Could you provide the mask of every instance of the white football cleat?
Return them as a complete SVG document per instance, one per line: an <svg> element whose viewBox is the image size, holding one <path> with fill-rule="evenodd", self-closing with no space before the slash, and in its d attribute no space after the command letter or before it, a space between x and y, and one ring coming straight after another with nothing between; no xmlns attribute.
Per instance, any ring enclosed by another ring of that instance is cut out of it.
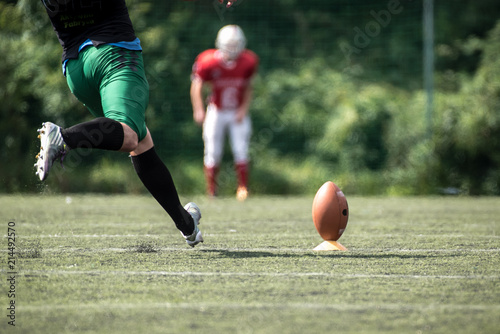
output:
<svg viewBox="0 0 500 334"><path fill-rule="evenodd" d="M198 227L200 219L201 219L201 213L199 208L195 203L191 202L184 206L184 209L192 216L194 223L194 230L192 234L188 236L184 235L181 231L181 233L189 246L193 247L199 243L204 241L203 240L202 234Z"/></svg>
<svg viewBox="0 0 500 334"><path fill-rule="evenodd" d="M39 133L38 137L41 142L40 151L36 157L37 161L34 166L36 169L36 175L38 175L41 181L45 180L55 160L59 158L61 159L61 164L66 154L69 152L69 148L64 141L60 131L60 127L50 122L45 122L40 129L37 130Z"/></svg>

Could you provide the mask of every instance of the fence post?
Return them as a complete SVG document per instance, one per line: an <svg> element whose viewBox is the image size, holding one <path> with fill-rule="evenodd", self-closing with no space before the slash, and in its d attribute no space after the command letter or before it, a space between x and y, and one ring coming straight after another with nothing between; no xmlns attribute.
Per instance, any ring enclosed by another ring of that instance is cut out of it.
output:
<svg viewBox="0 0 500 334"><path fill-rule="evenodd" d="M426 113L427 135L430 140L432 135L433 119L433 106L434 84L434 16L434 0L423 0L423 55L424 71L423 75L424 81L424 87L426 94L427 101L426 102Z"/></svg>

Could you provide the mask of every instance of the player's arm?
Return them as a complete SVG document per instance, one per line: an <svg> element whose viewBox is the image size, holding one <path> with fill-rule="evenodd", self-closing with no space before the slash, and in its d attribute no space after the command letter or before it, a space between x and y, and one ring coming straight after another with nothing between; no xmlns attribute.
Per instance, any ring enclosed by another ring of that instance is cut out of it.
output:
<svg viewBox="0 0 500 334"><path fill-rule="evenodd" d="M237 111L236 120L238 123L241 122L248 113L253 93L253 88L250 83L246 88L243 94L242 102Z"/></svg>
<svg viewBox="0 0 500 334"><path fill-rule="evenodd" d="M193 109L193 118L196 123L201 125L204 121L205 117L205 107L203 101L203 95L202 91L203 87L203 81L200 77L196 76L192 79L190 91L191 101Z"/></svg>

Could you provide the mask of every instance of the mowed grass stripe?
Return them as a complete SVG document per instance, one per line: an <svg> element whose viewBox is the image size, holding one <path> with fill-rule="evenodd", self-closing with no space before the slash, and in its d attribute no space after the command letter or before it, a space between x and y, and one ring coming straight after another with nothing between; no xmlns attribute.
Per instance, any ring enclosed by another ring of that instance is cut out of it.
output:
<svg viewBox="0 0 500 334"><path fill-rule="evenodd" d="M254 303L250 304L242 303L227 303L223 304L217 303L176 303L165 302L161 303L106 303L84 304L79 303L65 304L49 304L39 305L19 306L19 311L37 311L49 309L55 311L69 309L87 310L100 309L147 309L192 309L196 310L213 309L269 309L273 310L288 309L309 309L346 311L385 310L396 311L400 310L405 311L414 310L419 311L450 310L479 311L490 310L500 310L500 305L470 304L395 304L391 303L373 304L359 304L333 303L329 304L321 303Z"/></svg>
<svg viewBox="0 0 500 334"><path fill-rule="evenodd" d="M181 272L159 271L137 271L95 270L84 270L80 271L70 270L21 270L18 274L27 276L32 275L123 275L170 276L198 276L221 277L311 277L346 278L359 278L363 279L370 278L380 278L384 279L388 278L403 279L480 279L495 280L500 279L500 275L413 275L391 274L342 274L338 273L302 272L288 272L284 273L268 272L201 272L185 271Z"/></svg>
<svg viewBox="0 0 500 334"><path fill-rule="evenodd" d="M33 235L39 238L62 238L60 239L69 238L131 238L150 237L154 238L171 236L171 234L113 234L115 235L107 234L91 234L81 235L76 234L72 235ZM471 235L455 234L438 234L426 235L421 234L412 236L418 238L465 238L470 239ZM364 237L375 238L386 238L401 237L401 234L361 234L349 233L350 238ZM229 236L234 236L236 232L230 232L224 233L204 233L204 236L209 237L217 237L231 235ZM474 235L473 238L478 239L500 239L500 235ZM282 233L280 236L296 237L296 234ZM3 236L7 238L7 235Z"/></svg>
<svg viewBox="0 0 500 334"><path fill-rule="evenodd" d="M431 249L404 249L382 248L358 248L352 247L350 253L364 253L368 255L376 253L432 253L465 253L469 252L473 253L480 252L478 253L484 252L488 253L500 252L500 248L477 249L473 248ZM199 250L238 252L258 252L281 253L306 253L313 252L316 254L335 254L331 252L316 252L312 249L288 248L282 248L278 249L274 248L227 248L207 247L199 246L198 249L171 247L159 247L154 251L170 251L193 252ZM42 252L53 253L86 251L90 251L98 253L113 252L135 252L130 248L111 247L109 248L98 248L76 247L62 246L58 248L44 248ZM7 253L7 250L0 250L0 253ZM340 252L337 254L350 254L348 253Z"/></svg>

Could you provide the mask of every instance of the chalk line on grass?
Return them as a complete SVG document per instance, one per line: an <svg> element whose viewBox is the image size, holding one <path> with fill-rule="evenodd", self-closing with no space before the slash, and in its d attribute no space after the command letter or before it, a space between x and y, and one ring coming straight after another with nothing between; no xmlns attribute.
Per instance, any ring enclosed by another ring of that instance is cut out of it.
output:
<svg viewBox="0 0 500 334"><path fill-rule="evenodd" d="M72 309L83 310L105 310L116 309L125 310L130 309L134 310L141 309L194 309L198 310L213 309L222 309L226 310L243 309L289 309L318 310L353 311L398 311L405 312L413 310L428 311L446 310L485 311L493 311L500 310L500 305L470 304L405 304L391 303L377 304L373 303L365 304L356 304L334 303L329 304L321 303L248 303L213 303L207 302L185 303L172 303L168 302L154 303L143 302L145 303L97 303L87 304L77 303L73 304L27 305L19 306L19 311L26 311L39 312L43 310L51 311Z"/></svg>
<svg viewBox="0 0 500 334"><path fill-rule="evenodd" d="M113 270L108 271L104 270L84 270L80 271L76 270L20 270L17 274L26 276L33 275L124 275L128 276L135 275L158 276L194 276L217 277L284 277L288 278L293 277L321 277L362 279L369 278L380 278L385 279L389 278L406 279L473 279L496 280L500 279L500 275L413 275L391 274L347 274L337 273L315 272L304 273L302 272L286 272L282 273L274 272L205 272L183 271L179 272L163 271L129 271L125 270L121 271Z"/></svg>
<svg viewBox="0 0 500 334"><path fill-rule="evenodd" d="M36 237L43 238L128 238L151 237L155 238L171 236L173 234L164 234L160 235L156 234L74 234L68 235L60 234L35 235ZM470 239L471 235L457 234L435 234L431 235L417 234L413 237L424 238L465 238ZM349 234L350 238L362 237L379 238L392 238L402 236L401 234L371 234L367 235L363 234ZM491 239L500 239L500 235L477 235L472 238ZM208 234L204 234L204 236L213 237L218 236L229 235L234 236L236 232L228 232L226 233ZM290 237L296 238L296 234L289 234Z"/></svg>

